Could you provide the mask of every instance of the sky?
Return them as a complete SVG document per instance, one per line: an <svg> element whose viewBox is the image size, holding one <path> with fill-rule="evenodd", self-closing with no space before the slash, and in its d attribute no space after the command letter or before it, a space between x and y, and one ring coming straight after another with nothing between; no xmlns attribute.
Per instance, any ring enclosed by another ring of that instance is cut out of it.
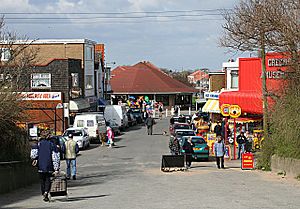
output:
<svg viewBox="0 0 300 209"><path fill-rule="evenodd" d="M107 63L117 63L111 67L123 65L132 65L140 61L149 61L158 67L173 70L208 68L212 70L221 69L222 63L237 56L237 53L229 53L228 49L219 47L218 40L222 36L224 20L220 14L220 9L232 9L240 0L15 0L11 1L5 0L0 0L0 14L4 15L7 29L27 36L31 39L53 39L86 38L106 45L106 53L105 58Z"/></svg>

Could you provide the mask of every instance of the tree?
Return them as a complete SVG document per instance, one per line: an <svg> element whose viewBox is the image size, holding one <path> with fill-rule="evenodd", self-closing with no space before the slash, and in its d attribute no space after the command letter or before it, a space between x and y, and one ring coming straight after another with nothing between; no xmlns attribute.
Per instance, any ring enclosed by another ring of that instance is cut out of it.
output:
<svg viewBox="0 0 300 209"><path fill-rule="evenodd" d="M224 33L220 40L221 46L227 47L233 50L248 51L258 51L262 59L262 86L264 121L264 127L265 135L269 136L269 110L267 98L269 94L266 84L266 66L265 59L266 51L275 51L286 52L293 57L291 65L297 68L299 45L299 1L291 0L244 0L232 10L224 12L225 25L223 25Z"/></svg>
<svg viewBox="0 0 300 209"><path fill-rule="evenodd" d="M24 79L24 75L30 73L37 52L32 51L29 46L31 45L26 37L20 37L15 33L9 32L5 27L4 18L0 18L0 95L0 133L1 131L0 140L0 160L15 160L22 157L24 153L24 148L26 144L26 133L17 127L16 123L20 121L26 117L23 109L27 106L20 100L22 100L20 92L21 92L27 88L29 81ZM17 44L15 43L22 39L22 43L28 42L27 44Z"/></svg>

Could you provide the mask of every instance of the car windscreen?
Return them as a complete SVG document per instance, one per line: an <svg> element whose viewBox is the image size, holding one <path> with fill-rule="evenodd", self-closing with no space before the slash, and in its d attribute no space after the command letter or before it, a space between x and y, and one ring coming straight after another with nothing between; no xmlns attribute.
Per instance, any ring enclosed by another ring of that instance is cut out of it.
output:
<svg viewBox="0 0 300 209"><path fill-rule="evenodd" d="M181 136L195 136L195 132L193 131L176 131L176 135Z"/></svg>
<svg viewBox="0 0 300 209"><path fill-rule="evenodd" d="M191 129L191 127L187 124L175 124L174 127L174 129Z"/></svg>
<svg viewBox="0 0 300 209"><path fill-rule="evenodd" d="M69 136L67 135L72 134L74 136L82 136L82 131L80 130L67 130L64 135L65 136Z"/></svg>
<svg viewBox="0 0 300 209"><path fill-rule="evenodd" d="M185 123L186 122L186 118L184 117L177 117L179 118L174 118L174 122Z"/></svg>
<svg viewBox="0 0 300 209"><path fill-rule="evenodd" d="M192 138L192 143L195 144L204 144L207 142L202 138Z"/></svg>

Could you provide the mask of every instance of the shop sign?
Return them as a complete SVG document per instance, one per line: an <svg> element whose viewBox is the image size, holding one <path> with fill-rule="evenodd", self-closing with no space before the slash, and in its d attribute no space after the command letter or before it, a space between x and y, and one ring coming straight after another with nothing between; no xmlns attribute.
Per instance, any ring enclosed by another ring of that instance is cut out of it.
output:
<svg viewBox="0 0 300 209"><path fill-rule="evenodd" d="M21 92L20 95L21 93L22 100L49 100L53 101L58 100L60 101L62 99L61 94L61 92Z"/></svg>
<svg viewBox="0 0 300 209"><path fill-rule="evenodd" d="M251 153L244 153L242 154L241 169L254 169L254 155Z"/></svg>
<svg viewBox="0 0 300 209"><path fill-rule="evenodd" d="M225 104L221 105L220 111L221 113L224 117L229 116L229 112L230 114L229 110L230 104Z"/></svg>
<svg viewBox="0 0 300 209"><path fill-rule="evenodd" d="M229 110L229 115L233 118L238 118L241 114L241 107L237 105L230 105Z"/></svg>
<svg viewBox="0 0 300 209"><path fill-rule="evenodd" d="M285 75L285 73L283 71L279 70L277 71L267 71L266 74L266 78L269 79L284 79Z"/></svg>
<svg viewBox="0 0 300 209"><path fill-rule="evenodd" d="M268 59L268 66L271 67L278 67L287 66L289 64L290 60L290 58L275 58L273 59Z"/></svg>
<svg viewBox="0 0 300 209"><path fill-rule="evenodd" d="M219 99L219 94L221 93L213 92L205 92L204 94L204 98L207 99Z"/></svg>

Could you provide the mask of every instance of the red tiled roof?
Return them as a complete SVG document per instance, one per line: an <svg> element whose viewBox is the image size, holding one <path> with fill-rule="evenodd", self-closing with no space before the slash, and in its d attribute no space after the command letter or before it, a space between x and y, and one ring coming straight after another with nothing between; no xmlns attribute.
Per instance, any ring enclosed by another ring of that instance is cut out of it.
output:
<svg viewBox="0 0 300 209"><path fill-rule="evenodd" d="M111 74L112 74L111 84L113 93L117 94L122 93L126 94L129 93L168 93L192 93L198 91L192 87L190 87L171 77L149 62L140 62L132 66L120 66L114 69Z"/></svg>

